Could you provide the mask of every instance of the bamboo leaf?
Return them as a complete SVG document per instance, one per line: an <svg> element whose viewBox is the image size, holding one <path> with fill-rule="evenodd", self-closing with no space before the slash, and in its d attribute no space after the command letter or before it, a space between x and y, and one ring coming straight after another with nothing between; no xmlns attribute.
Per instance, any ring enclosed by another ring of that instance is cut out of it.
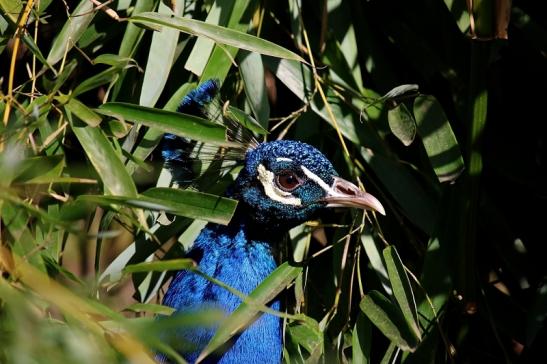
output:
<svg viewBox="0 0 547 364"><path fill-rule="evenodd" d="M403 350L413 352L418 344L418 340L406 322L400 310L384 296L379 291L372 291L362 299L360 306L361 309L375 326L390 340Z"/></svg>
<svg viewBox="0 0 547 364"><path fill-rule="evenodd" d="M246 303L242 303L222 324L206 347L201 352L196 362L200 362L210 354L221 347L226 342L254 320L259 313L257 309ZM254 302L258 304L266 304L274 298L292 282L302 271L302 267L294 267L285 262L267 277L248 297Z"/></svg>
<svg viewBox="0 0 547 364"><path fill-rule="evenodd" d="M151 107L155 105L163 90L167 81L175 55L177 43L180 34L176 29L168 28L158 32L153 33L141 90L139 104L143 106L147 106ZM167 17L178 16L182 15L183 8L183 4L179 3L174 6L175 11L171 10L164 2L160 2L158 8L158 14Z"/></svg>
<svg viewBox="0 0 547 364"><path fill-rule="evenodd" d="M177 270L194 268L196 266L195 262L191 259L174 259L170 260L161 260L149 262L144 262L135 264L127 265L123 270L124 273L156 272L160 272L172 270Z"/></svg>
<svg viewBox="0 0 547 364"><path fill-rule="evenodd" d="M66 110L72 113L88 125L92 127L98 126L102 122L102 117L96 113L84 104L78 100L74 98L70 98L64 95L55 98L65 104Z"/></svg>
<svg viewBox="0 0 547 364"><path fill-rule="evenodd" d="M117 118L122 118L127 121L131 121L155 128L159 130L180 136L221 146L238 146L238 144L228 142L226 136L226 130L223 126L212 123L204 119L195 116L174 112L124 103L116 103L114 102L101 105L97 112Z"/></svg>
<svg viewBox="0 0 547 364"><path fill-rule="evenodd" d="M74 10L55 39L50 49L47 60L50 65L53 65L62 59L66 52L67 52L76 44L91 22L95 14L93 7L93 3L87 0L81 0L78 6Z"/></svg>
<svg viewBox="0 0 547 364"><path fill-rule="evenodd" d="M113 196L83 195L79 196L78 200L97 203L103 205L119 204L141 208L156 211L164 211L176 215L227 225L234 213L237 201L230 199L200 192L167 188L153 188L137 196Z"/></svg>
<svg viewBox="0 0 547 364"><path fill-rule="evenodd" d="M234 47L275 57L295 60L301 62L305 62L300 56L284 48L273 43L242 32L192 19L177 17L171 17L157 13L147 12L130 17L129 21L142 24L155 24L170 27L189 34L206 37L218 43L229 45Z"/></svg>
<svg viewBox="0 0 547 364"><path fill-rule="evenodd" d="M401 260L394 246L388 246L383 250L383 254L386 264L388 274L393 291L393 295L399 306L407 323L413 331L417 338L421 341L421 335L418 323L417 309L415 300L411 285Z"/></svg>
<svg viewBox="0 0 547 364"><path fill-rule="evenodd" d="M353 328L352 337L352 356L353 362L363 364L369 364L371 359L370 357L371 353L372 330L372 326L370 320L366 316L361 313L359 313L355 324Z"/></svg>
<svg viewBox="0 0 547 364"><path fill-rule="evenodd" d="M243 81L248 103L254 115L264 130L268 128L270 109L267 94L265 82L264 68L261 56L256 53L242 51L239 54L240 64L239 62L240 71Z"/></svg>
<svg viewBox="0 0 547 364"><path fill-rule="evenodd" d="M234 120L246 128L259 134L264 135L269 132L261 126L256 120L246 113L241 110L231 106L228 106L225 111L225 115L230 118Z"/></svg>
<svg viewBox="0 0 547 364"><path fill-rule="evenodd" d="M414 113L421 138L431 164L440 182L453 181L460 175L464 168L464 163L459 146L454 133L446 116L441 106L434 96L423 95L417 97L414 102Z"/></svg>
<svg viewBox="0 0 547 364"><path fill-rule="evenodd" d="M404 103L402 103L393 108L388 111L388 120L389 126L392 132L405 146L409 146L413 141L415 137L417 128L414 119L412 115Z"/></svg>
<svg viewBox="0 0 547 364"><path fill-rule="evenodd" d="M89 160L101 178L103 182L106 194L125 196L137 196L137 191L135 185L118 155L100 129L87 126L73 126L72 130L83 148Z"/></svg>

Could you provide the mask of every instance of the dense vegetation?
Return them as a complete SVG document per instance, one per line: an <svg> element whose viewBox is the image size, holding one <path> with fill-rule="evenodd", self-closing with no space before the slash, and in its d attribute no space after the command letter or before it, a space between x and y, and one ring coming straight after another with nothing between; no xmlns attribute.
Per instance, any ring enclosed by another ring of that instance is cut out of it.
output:
<svg viewBox="0 0 547 364"><path fill-rule="evenodd" d="M211 151L227 145L224 127L196 121L174 112L182 97L202 80L216 77L222 83L221 99L258 140L291 139L306 141L322 150L345 178L355 181L382 200L388 216L338 210L292 230L281 255L286 264L263 284L265 290L249 298L240 315L223 320L211 351L251 320L278 291L285 301L285 362L426 363L466 362L471 363L547 362L547 266L543 252L544 240L547 132L541 112L547 81L547 19L536 1L400 1L196 1L120 0L110 1L0 0L0 300L0 363L82 363L153 362L153 351L164 351L181 363L181 359L159 334L166 326L207 325L219 321L216 311L157 321L154 316L172 313L158 303L173 270L196 268L183 254L206 221L228 223L236 202L217 198L238 172L230 161L210 161ZM174 190L156 149L164 131L197 140L192 182Z"/></svg>

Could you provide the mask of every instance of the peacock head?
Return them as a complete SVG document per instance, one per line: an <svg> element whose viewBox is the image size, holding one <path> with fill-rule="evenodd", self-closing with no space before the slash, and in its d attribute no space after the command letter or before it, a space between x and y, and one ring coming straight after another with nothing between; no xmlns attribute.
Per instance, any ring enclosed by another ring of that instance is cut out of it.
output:
<svg viewBox="0 0 547 364"><path fill-rule="evenodd" d="M240 201L240 208L258 224L276 228L281 226L290 227L314 218L324 208L341 206L354 207L376 211L385 215L384 208L378 200L372 195L362 191L355 185L339 177L331 163L322 153L312 146L298 141L282 140L262 143L247 152L244 166L227 195Z"/></svg>

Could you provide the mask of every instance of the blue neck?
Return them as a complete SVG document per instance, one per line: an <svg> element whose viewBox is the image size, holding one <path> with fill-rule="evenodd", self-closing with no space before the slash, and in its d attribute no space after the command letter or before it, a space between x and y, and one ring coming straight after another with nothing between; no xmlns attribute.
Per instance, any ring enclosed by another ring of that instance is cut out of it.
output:
<svg viewBox="0 0 547 364"><path fill-rule="evenodd" d="M246 294L250 293L277 267L271 250L279 240L279 235L266 234L243 219L236 216L228 226L209 224L204 228L196 240L189 256L197 261L201 271ZM244 363L248 362L277 363L281 362L282 344L281 323L279 318L265 313L241 334L226 353L212 361L222 363ZM228 291L191 272L181 271L174 278L164 298L164 304L175 308L179 311L195 310L208 306L222 309L228 314L237 308L242 301ZM199 352L215 333L213 329L207 329L180 331L179 336L197 346L198 350L184 355L189 362L195 361ZM275 309L279 309L279 301L275 301L270 306Z"/></svg>

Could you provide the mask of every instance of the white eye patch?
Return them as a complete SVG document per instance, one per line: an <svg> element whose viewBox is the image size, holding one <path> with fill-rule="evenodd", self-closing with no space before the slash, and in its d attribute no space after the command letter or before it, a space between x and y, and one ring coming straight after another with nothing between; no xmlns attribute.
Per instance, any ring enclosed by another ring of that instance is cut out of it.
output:
<svg viewBox="0 0 547 364"><path fill-rule="evenodd" d="M285 204L297 206L301 206L302 204L301 199L293 196L290 192L284 191L280 189L276 186L274 181L275 177L274 173L267 170L261 163L258 167L258 179L263 186L265 194L271 199Z"/></svg>
<svg viewBox="0 0 547 364"><path fill-rule="evenodd" d="M281 157L276 158L276 161L279 162L283 161L286 162L292 162L293 160L289 158Z"/></svg>
<svg viewBox="0 0 547 364"><path fill-rule="evenodd" d="M306 176L320 186L328 195L333 196L341 196L343 195L336 191L330 186L326 183L318 176L312 172L304 166L300 166Z"/></svg>

